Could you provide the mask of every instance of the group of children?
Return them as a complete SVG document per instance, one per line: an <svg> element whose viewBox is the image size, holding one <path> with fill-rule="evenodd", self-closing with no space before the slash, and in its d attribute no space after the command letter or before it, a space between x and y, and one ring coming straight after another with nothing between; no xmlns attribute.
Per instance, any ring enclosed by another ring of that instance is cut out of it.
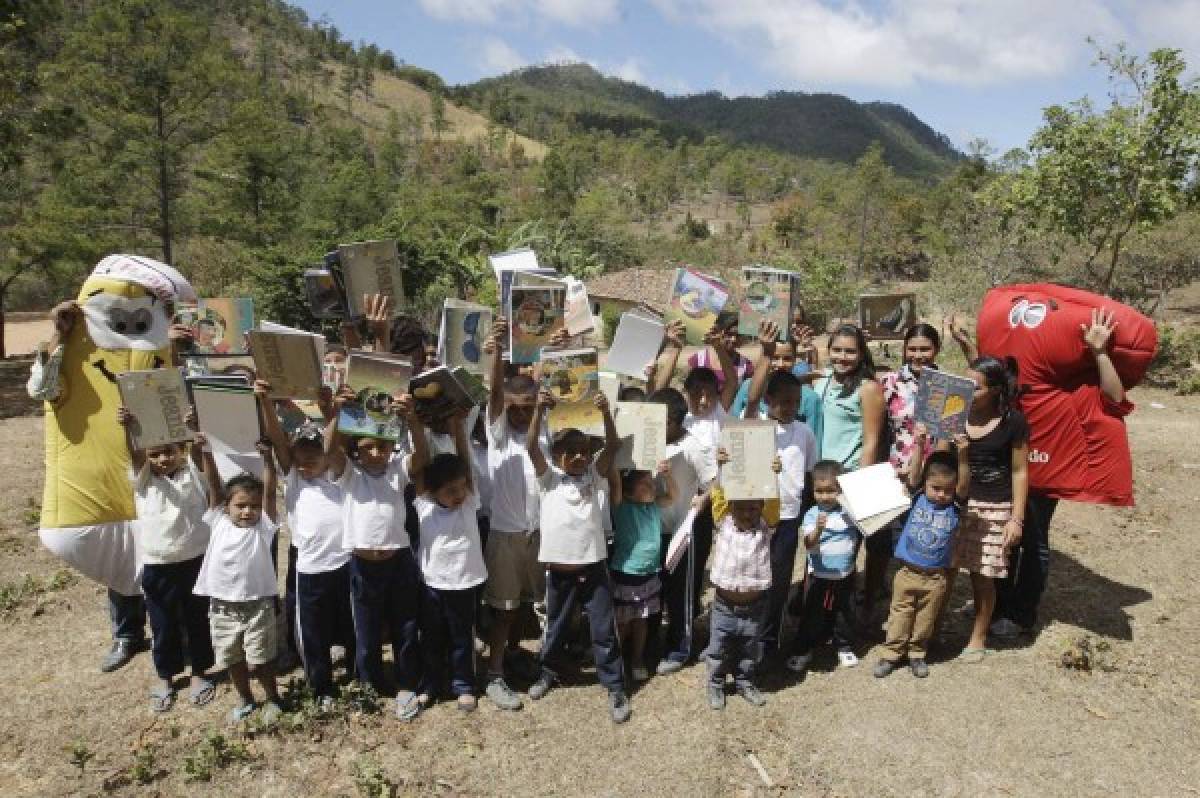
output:
<svg viewBox="0 0 1200 798"><path fill-rule="evenodd" d="M856 562L863 536L839 503L838 475L870 461L882 443L860 429L856 445L841 411L854 403L865 416L878 390L864 338L855 327L838 328L829 339L830 372L818 386L811 331L797 324L777 344L778 328L764 323L759 362L749 365L714 327L709 338L717 367L692 366L678 390L670 385L683 334L673 325L646 391L631 390L621 397L666 405L666 456L654 473L613 468L620 442L608 401L596 396L606 432L600 445L577 429L548 433L544 420L554 401L533 373L504 363L507 321L497 320L484 349L493 355L488 399L473 430L464 412L440 422L422 418L410 395L395 396L392 410L407 422L407 440L347 436L337 430L337 409L355 396L349 387L325 399L326 418L285 434L266 382L254 383L264 421L263 479L245 473L222 484L202 433L196 432L190 458L182 444L132 452L142 584L153 630L154 709L165 712L177 699L173 680L190 664L189 701L202 706L215 696L209 670L226 668L239 698L231 718L246 719L257 708L248 677L254 675L265 693L264 720L281 712L273 665L278 649L274 536L285 522L294 549L295 637L308 686L324 706L337 696L332 648L341 647L355 679L395 699L396 716L409 721L446 693L463 712L476 709L478 688L500 709L519 710L523 702L509 681L525 678L528 699L542 700L568 669L580 614L585 615L597 677L607 691L610 717L619 724L631 716L629 684L677 671L697 653L692 639L705 567L714 590L704 651L706 703L724 708L728 682L752 706L766 703L755 676L765 658L779 656L793 672L807 669L815 648L831 640L843 667L857 665ZM927 677L926 651L949 592L952 566L970 569L984 635L990 608L987 582L1020 532L1011 485L1023 451L1024 420L1012 405L1014 380L1005 363L982 357L966 374L977 382L966 434L935 445L919 425L906 477L914 499L895 540L896 573L883 653L873 672L884 677L906 662L916 677ZM775 425L778 500L727 500L718 475L730 457L719 444L721 427L738 405L741 418L764 416ZM803 588L792 608L799 627L786 656L779 635L799 550L805 552ZM519 646L524 607L544 604L544 629L536 659ZM692 541L675 569L664 568L668 541L689 517ZM390 350L412 355L416 372L426 363L420 334L393 335ZM485 677L476 675L476 653L487 645ZM983 638L973 632L967 653L984 650ZM476 641L481 607L486 607L487 631ZM343 360L346 351L330 346L329 361ZM282 484L283 514L276 511L277 482ZM391 669L384 668L383 646L391 645ZM1008 515L997 514L1007 485Z"/></svg>

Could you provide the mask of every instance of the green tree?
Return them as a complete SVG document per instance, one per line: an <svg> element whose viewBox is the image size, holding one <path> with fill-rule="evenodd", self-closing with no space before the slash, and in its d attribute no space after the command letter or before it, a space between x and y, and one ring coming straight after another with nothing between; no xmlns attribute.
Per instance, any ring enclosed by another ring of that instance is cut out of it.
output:
<svg viewBox="0 0 1200 798"><path fill-rule="evenodd" d="M1187 65L1177 49L1157 49L1141 60L1122 45L1110 52L1100 51L1098 61L1108 69L1112 88L1109 107L1099 112L1087 97L1064 107L1056 105L1044 110L1044 124L1030 139L1031 166L1002 184L1011 208L1026 211L1037 224L1064 233L1087 248L1084 270L1091 285L1106 293L1117 283L1122 251L1131 232L1149 230L1172 218L1196 199L1195 177L1200 166L1200 90L1196 81L1182 78Z"/></svg>

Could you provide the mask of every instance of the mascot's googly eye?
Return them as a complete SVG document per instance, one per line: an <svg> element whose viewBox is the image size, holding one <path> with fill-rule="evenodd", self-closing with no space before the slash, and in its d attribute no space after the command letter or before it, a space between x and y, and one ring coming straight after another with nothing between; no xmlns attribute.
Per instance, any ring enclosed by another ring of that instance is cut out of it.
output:
<svg viewBox="0 0 1200 798"><path fill-rule="evenodd" d="M81 306L89 335L97 348L115 350L129 349L148 351L154 351L167 345L170 322L164 303L150 296L133 299L106 292L100 292L87 297Z"/></svg>
<svg viewBox="0 0 1200 798"><path fill-rule="evenodd" d="M1047 305L1043 303L1029 303L1022 313L1021 323L1026 327L1030 329L1036 328L1045 320L1048 313Z"/></svg>
<svg viewBox="0 0 1200 798"><path fill-rule="evenodd" d="M1009 326L1015 328L1021 324L1026 310L1030 306L1028 300L1021 299L1014 304L1009 314Z"/></svg>

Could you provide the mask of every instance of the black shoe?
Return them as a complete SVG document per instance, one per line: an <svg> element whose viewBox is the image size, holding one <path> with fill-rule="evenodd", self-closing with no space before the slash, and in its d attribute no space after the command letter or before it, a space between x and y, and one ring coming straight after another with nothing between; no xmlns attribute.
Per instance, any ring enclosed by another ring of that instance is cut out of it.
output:
<svg viewBox="0 0 1200 798"><path fill-rule="evenodd" d="M139 641L119 638L114 639L110 651L102 661L100 668L102 672L109 673L117 670L127 664L140 648Z"/></svg>
<svg viewBox="0 0 1200 798"><path fill-rule="evenodd" d="M926 678L929 674L929 669L926 662L922 657L918 659L910 659L909 666L912 673L916 678Z"/></svg>
<svg viewBox="0 0 1200 798"><path fill-rule="evenodd" d="M873 675L877 678L884 678L892 673L898 666L896 662L880 659L873 670Z"/></svg>

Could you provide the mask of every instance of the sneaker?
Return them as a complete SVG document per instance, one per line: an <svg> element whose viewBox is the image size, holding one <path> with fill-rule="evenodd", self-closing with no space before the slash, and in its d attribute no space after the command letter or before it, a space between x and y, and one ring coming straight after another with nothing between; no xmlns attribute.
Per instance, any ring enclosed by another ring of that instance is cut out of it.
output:
<svg viewBox="0 0 1200 798"><path fill-rule="evenodd" d="M410 722L416 719L420 714L422 707L417 695L414 693L406 691L402 691L396 695L395 704L395 713L397 718L402 721Z"/></svg>
<svg viewBox="0 0 1200 798"><path fill-rule="evenodd" d="M268 727L274 725L282 716L285 713L280 705L272 701L268 701L264 705L260 713L260 718L262 725Z"/></svg>
<svg viewBox="0 0 1200 798"><path fill-rule="evenodd" d="M1004 640L1009 640L1014 639L1021 635L1024 631L1023 627L1016 623L1006 618L1001 618L992 622L989 628L989 633L994 637Z"/></svg>
<svg viewBox="0 0 1200 798"><path fill-rule="evenodd" d="M554 683L554 676L548 671L543 671L535 682L528 688L528 694L531 700L539 700L545 696L551 689Z"/></svg>
<svg viewBox="0 0 1200 798"><path fill-rule="evenodd" d="M715 684L708 683L706 690L709 707L714 710L723 710L726 705L726 699L723 687Z"/></svg>
<svg viewBox="0 0 1200 798"><path fill-rule="evenodd" d="M737 693L746 701L753 706L760 707L767 703L767 699L755 685L751 684L744 684L737 686Z"/></svg>
<svg viewBox="0 0 1200 798"><path fill-rule="evenodd" d="M656 667L656 673L659 675L669 675L680 671L684 666L684 662L671 659L664 659L659 662Z"/></svg>
<svg viewBox="0 0 1200 798"><path fill-rule="evenodd" d="M645 682L649 679L649 674L647 669L643 666L636 666L631 669L631 674L633 681L640 683Z"/></svg>
<svg viewBox="0 0 1200 798"><path fill-rule="evenodd" d="M916 678L926 678L929 674L929 669L926 661L922 658L910 659L909 666L912 673Z"/></svg>
<svg viewBox="0 0 1200 798"><path fill-rule="evenodd" d="M839 666L848 668L857 666L860 663L858 658L850 649L843 649L838 651Z"/></svg>
<svg viewBox="0 0 1200 798"><path fill-rule="evenodd" d="M873 675L877 678L884 678L891 674L897 667L897 663L888 660L880 659L877 663L873 670Z"/></svg>
<svg viewBox="0 0 1200 798"><path fill-rule="evenodd" d="M118 638L113 640L110 650L101 663L100 670L106 674L117 670L127 664L133 657L139 646L138 641L122 638Z"/></svg>
<svg viewBox="0 0 1200 798"><path fill-rule="evenodd" d="M609 697L609 702L610 714L613 722L617 724L622 724L630 719L632 711L631 704L628 698L624 692L620 690L615 690L610 692Z"/></svg>
<svg viewBox="0 0 1200 798"><path fill-rule="evenodd" d="M807 654L797 655L789 657L786 663L787 668L792 671L798 673L802 673L807 670L812 658L812 653Z"/></svg>
<svg viewBox="0 0 1200 798"><path fill-rule="evenodd" d="M486 697L496 706L501 709L512 711L521 710L523 703L519 697L506 683L502 676L496 676L491 678L487 685L485 692Z"/></svg>

